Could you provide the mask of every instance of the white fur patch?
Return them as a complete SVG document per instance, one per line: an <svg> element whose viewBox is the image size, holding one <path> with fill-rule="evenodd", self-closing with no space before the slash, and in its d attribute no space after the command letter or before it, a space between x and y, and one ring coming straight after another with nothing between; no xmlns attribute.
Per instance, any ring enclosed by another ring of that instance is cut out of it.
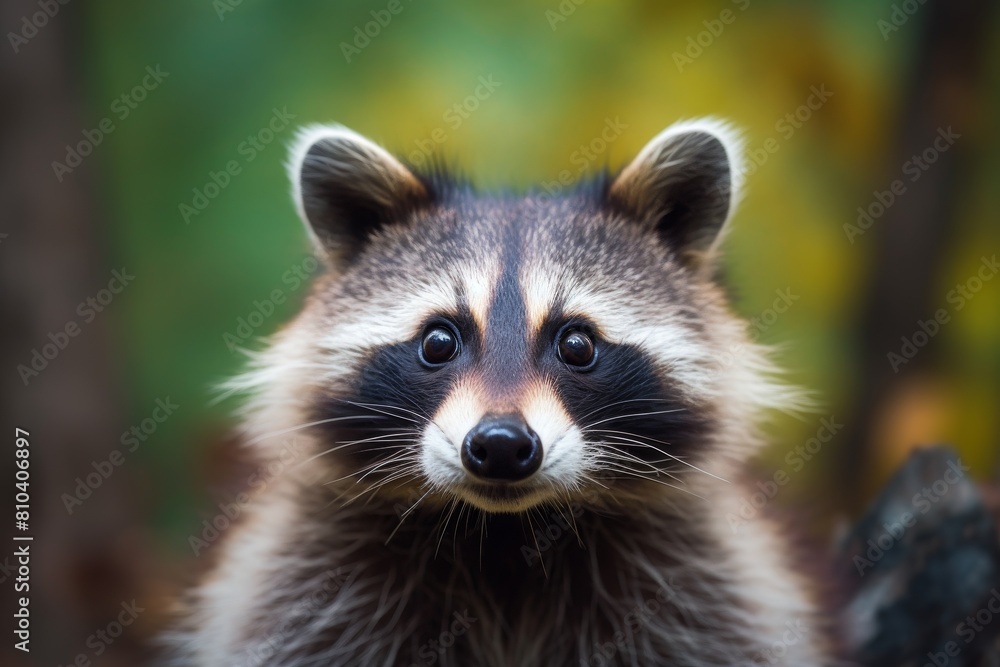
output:
<svg viewBox="0 0 1000 667"><path fill-rule="evenodd" d="M425 429L420 442L420 459L423 473L431 486L440 490L447 490L463 482L467 478L455 441L446 434L435 422L431 422Z"/></svg>
<svg viewBox="0 0 1000 667"><path fill-rule="evenodd" d="M494 287L500 278L502 267L499 257L491 257L474 266L464 265L459 270L458 281L461 286L469 308L481 332L486 330L488 314L494 295Z"/></svg>
<svg viewBox="0 0 1000 667"><path fill-rule="evenodd" d="M442 313L452 313L457 310L458 304L454 289L449 282L442 280L417 283L410 286L404 299L397 291L388 292L364 308L343 313L338 320L320 340L320 347L337 354L337 363L342 364L344 352L363 353L368 350L409 340L418 335L423 325L431 316Z"/></svg>
<svg viewBox="0 0 1000 667"><path fill-rule="evenodd" d="M452 444L456 458L460 453L462 444L467 434L481 419L488 410L478 386L470 380L464 380L457 384L439 408L433 419L435 424L441 432Z"/></svg>
<svg viewBox="0 0 1000 667"><path fill-rule="evenodd" d="M551 270L540 269L528 262L522 269L519 281L527 315L528 331L529 338L533 336L543 325L551 310L554 297L558 283L554 274Z"/></svg>
<svg viewBox="0 0 1000 667"><path fill-rule="evenodd" d="M579 483L581 473L586 469L586 458L585 445L581 433L572 420L552 386L546 382L536 382L529 387L520 403L520 410L527 423L538 435L543 447L543 461L538 476L543 483L552 483L561 488L575 488Z"/></svg>

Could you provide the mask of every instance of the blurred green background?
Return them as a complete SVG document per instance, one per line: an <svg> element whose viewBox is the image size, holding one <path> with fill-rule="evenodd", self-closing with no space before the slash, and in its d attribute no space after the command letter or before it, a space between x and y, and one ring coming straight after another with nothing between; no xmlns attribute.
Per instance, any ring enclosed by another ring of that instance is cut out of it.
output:
<svg viewBox="0 0 1000 667"><path fill-rule="evenodd" d="M249 1L239 3L177 2L154 7L95 1L87 11L88 118L110 115L110 101L139 82L147 65L159 65L170 74L99 148L111 253L139 276L111 317L117 320L131 413L136 421L148 416L156 398L169 395L182 407L140 451L152 470L157 526L174 537L187 534L200 493L189 470L207 454L199 450L226 420L231 404L211 405L212 384L238 371L245 360L222 340L276 287L291 297L253 333L266 336L293 312L305 289L292 291L281 277L309 252L290 200L284 162L294 126L281 131L250 163L238 147L268 124L275 107L295 116L292 124L338 121L406 156L432 144L485 188L557 182L560 172L622 166L658 131L675 120L707 114L729 119L744 130L751 151L773 136L780 148L747 178L748 190L728 244L728 267L738 312L753 318L771 307L778 289L800 298L759 335L760 341L790 343L782 359L796 381L819 392L828 412L846 418L858 372L852 361L852 336L874 253L874 233L850 238L843 228L902 172L890 159L899 117L917 112L903 107L903 94L920 35L919 14L884 39L878 23L891 17L891 5L865 2L785 3L554 2L493 4L400 2L401 10L360 50L355 32L389 10L381 2L298 3L293 6ZM884 440L889 467L914 440L952 442L984 472L996 464L1000 429L1000 287L998 280L964 308L935 340L939 362L914 395ZM933 279L935 304L976 271L982 257L1000 249L1000 170L996 126L1000 77L1000 45L991 38L983 83L985 108L965 119L973 125L955 128L973 161L952 224L957 230ZM234 158L242 172L187 224L180 209ZM802 443L817 429L814 420L782 419L775 427L781 442ZM627 128L591 161L579 148L599 136L607 119L619 119ZM814 85L833 93L804 123L775 125L806 102ZM481 76L497 82L492 93L479 85Z"/></svg>
<svg viewBox="0 0 1000 667"><path fill-rule="evenodd" d="M129 485L117 502L137 506L146 545L140 552L170 571L194 560L186 539L210 514L232 456L232 400L215 403L213 385L241 370L246 358L225 341L275 288L288 299L252 330L255 337L273 333L294 311L307 290L287 277L309 255L305 235L292 207L284 162L297 125L338 121L412 159L430 144L485 188L532 186L624 164L658 131L678 119L711 114L744 129L748 148L757 158L727 246L726 270L738 313L760 320L759 341L786 344L780 357L791 380L816 391L823 405L818 415L774 419L775 445L759 469L762 480L781 465L786 452L815 435L821 417L833 415L845 428L794 481L781 503L820 507L824 521L855 512L912 446L950 441L980 476L994 475L1000 462L1000 278L989 281L955 313L948 292L975 275L983 260L1000 251L1000 134L1000 21L983 3L956 3L974 20L956 38L943 2L920 5L897 26L899 2L665 2L607 0L483 3L372 0L343 2L182 1L150 4L96 0L66 9L16 56L25 64L58 35L79 104L74 122L81 131L113 117L115 128L72 175L92 193L100 277L123 265L137 277L103 314L122 417L93 455L118 447L118 433L150 416L157 400L167 397L180 406L126 462ZM951 309L951 320L896 374L887 358L939 308ZM951 126L961 137L913 183L903 163L934 143L937 128ZM860 236L844 230L898 178L907 190ZM83 137L70 122L29 177L53 189L51 165ZM141 82L149 65L169 74L121 119L115 100ZM241 169L196 215L182 213L231 160ZM269 125L276 109L295 117L268 144L245 143ZM52 491L53 499L90 466L84 457ZM102 284L63 285L77 303ZM595 145L609 119L624 126L619 137ZM778 292L797 297L784 314L769 313ZM357 34L389 15L367 44ZM826 101L803 107L819 88L832 93ZM44 330L17 355L44 341Z"/></svg>

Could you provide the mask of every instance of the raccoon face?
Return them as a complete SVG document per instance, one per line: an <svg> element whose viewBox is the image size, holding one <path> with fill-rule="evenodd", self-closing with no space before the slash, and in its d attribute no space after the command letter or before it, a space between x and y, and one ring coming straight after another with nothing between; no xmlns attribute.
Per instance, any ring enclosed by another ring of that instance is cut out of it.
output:
<svg viewBox="0 0 1000 667"><path fill-rule="evenodd" d="M415 173L372 142L342 127L313 127L301 133L290 164L299 211L329 271L316 285L304 312L283 343L280 363L297 370L281 391L301 397L300 419L317 425L317 465L329 466L337 481L376 493L421 493L463 500L487 512L520 512L546 501L684 490L685 474L724 452L725 428L745 428L738 406L746 404L756 369L725 361L733 345L744 345L743 328L728 315L720 292L711 279L714 252L738 191L733 163L740 146L723 124L696 120L661 132L617 177L599 179L560 196L483 196L443 175ZM290 396L271 396L288 404Z"/></svg>

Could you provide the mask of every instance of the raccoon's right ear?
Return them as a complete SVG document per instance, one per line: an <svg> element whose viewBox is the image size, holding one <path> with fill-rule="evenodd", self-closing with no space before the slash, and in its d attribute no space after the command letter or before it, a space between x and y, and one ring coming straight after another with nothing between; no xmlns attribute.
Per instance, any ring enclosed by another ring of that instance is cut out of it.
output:
<svg viewBox="0 0 1000 667"><path fill-rule="evenodd" d="M398 160L377 144L343 126L309 126L300 131L292 148L289 168L296 206L318 248L334 263L349 261L375 233L386 225L401 219L413 210L429 203L431 196L423 182Z"/></svg>
<svg viewBox="0 0 1000 667"><path fill-rule="evenodd" d="M653 138L609 186L608 198L642 223L658 232L690 266L698 268L710 266L728 219L740 195L742 144L739 134L727 124L713 119L699 119L676 123Z"/></svg>

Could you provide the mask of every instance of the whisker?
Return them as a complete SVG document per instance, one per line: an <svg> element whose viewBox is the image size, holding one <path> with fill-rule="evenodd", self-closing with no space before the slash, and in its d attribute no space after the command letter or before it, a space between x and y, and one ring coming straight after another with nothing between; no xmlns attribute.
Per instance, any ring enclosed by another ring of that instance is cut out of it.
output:
<svg viewBox="0 0 1000 667"><path fill-rule="evenodd" d="M614 463L629 469L637 473L653 477L658 477L662 475L677 479L677 478L667 474L661 470L648 466L644 468L633 467L634 460L621 456L615 453L610 453L601 457L599 461L610 464Z"/></svg>
<svg viewBox="0 0 1000 667"><path fill-rule="evenodd" d="M262 434L254 438L247 441L247 444L253 444L262 440L307 428L328 423L352 419L366 418L371 419L373 416L359 415L344 416L331 418L301 424L297 426Z"/></svg>
<svg viewBox="0 0 1000 667"><path fill-rule="evenodd" d="M396 525L387 538L384 544L387 545L402 526L408 516L429 494L433 492L433 488L430 488L422 495L408 508L400 515L399 520Z"/></svg>
<svg viewBox="0 0 1000 667"><path fill-rule="evenodd" d="M576 524L576 519L568 493L566 493L565 501L566 503L566 508L569 515L569 524L577 539L579 546L584 547L582 537L579 532L578 526Z"/></svg>
<svg viewBox="0 0 1000 667"><path fill-rule="evenodd" d="M586 482L600 486L604 489L610 491L609 487L601 483L597 480L584 472L581 476Z"/></svg>
<svg viewBox="0 0 1000 667"><path fill-rule="evenodd" d="M363 473L363 476L356 483L361 481L365 476L379 467L394 462L404 462L402 457L392 458L386 460L380 460L366 466L341 477L330 481L324 482L324 485L332 485ZM405 463L415 465L415 461L405 461Z"/></svg>
<svg viewBox="0 0 1000 667"><path fill-rule="evenodd" d="M662 454L670 459L687 466L720 481L730 484L730 481L696 466L687 461L682 458L669 453L660 448L645 442L619 436L619 439L641 446L650 448ZM611 434L624 433L619 431L610 431L598 429L594 433L606 433ZM635 437L639 437L646 438L646 436L637 436L634 434L625 434ZM669 446L669 444L658 440L656 441Z"/></svg>
<svg viewBox="0 0 1000 667"><path fill-rule="evenodd" d="M642 437L643 439L658 443L667 446L671 446L668 442L647 436L641 436L637 434L629 432L610 429L591 429L592 432L597 433L606 433L623 435L631 437Z"/></svg>
<svg viewBox="0 0 1000 667"><path fill-rule="evenodd" d="M606 418L590 424L580 429L585 431L593 427L603 423L637 417L674 413L683 411L685 408L680 408L676 409L670 410L653 411L623 415Z"/></svg>
<svg viewBox="0 0 1000 667"><path fill-rule="evenodd" d="M624 460L629 460L638 463L647 467L654 473L663 472L653 464L654 462L646 461L634 455L620 449L614 446L610 443L606 441L602 441L599 445L618 454ZM671 459L664 459L661 461L667 461Z"/></svg>
<svg viewBox="0 0 1000 667"><path fill-rule="evenodd" d="M411 421L418 424L426 421L426 417L415 412L399 406L391 405L363 403L347 400L346 403L359 407L363 407L392 417ZM385 410L400 410L419 418L413 419L389 412Z"/></svg>
<svg viewBox="0 0 1000 667"><path fill-rule="evenodd" d="M609 469L622 474L629 476L660 484L667 487L686 493L705 501L706 499L699 495L687 489L670 484L666 482L637 473L635 471L618 469L613 466L609 466Z"/></svg>
<svg viewBox="0 0 1000 667"><path fill-rule="evenodd" d="M415 467L416 459L407 461L411 452L404 452L397 456L389 459L378 465L373 467L358 478L355 483L359 483L367 477L381 468L392 463L403 463L411 465Z"/></svg>
<svg viewBox="0 0 1000 667"><path fill-rule="evenodd" d="M418 478L418 476L413 469L406 469L383 480L381 480L377 483L367 487L344 503L343 507L348 506L367 494L372 494L368 500L374 497L374 492L390 483L407 477ZM333 502L337 502L341 498L347 493L349 489L345 489Z"/></svg>
<svg viewBox="0 0 1000 667"><path fill-rule="evenodd" d="M631 447L638 446L653 449L659 453L664 455L664 458L652 459L643 459L634 454L622 450L618 450L624 455L636 457L645 464L658 464L670 462L675 462L675 458L657 449L648 446L644 443L619 436L607 435L603 439L595 441L595 444L611 448L615 445L619 445L623 447Z"/></svg>
<svg viewBox="0 0 1000 667"><path fill-rule="evenodd" d="M416 431L395 431L395 432L363 439L351 441L338 441L335 446L300 462L297 466L303 465L321 457L349 446L353 446L370 442L378 442L382 443L387 442L413 442L412 438L402 438L394 440L390 438L411 433L416 437L420 433ZM370 451L378 451L374 449Z"/></svg>
<svg viewBox="0 0 1000 667"><path fill-rule="evenodd" d="M323 486L327 486L341 482L362 473L367 474L374 471L369 469L366 473L364 469L372 466L366 466L360 470L357 470L342 477L338 477L337 479L333 479L328 482L323 482ZM377 461L376 465L385 465L394 462L391 460L387 461ZM413 461L405 461L406 464L413 465ZM355 484L361 481L362 478L355 481ZM391 471L384 471L387 472L395 472L395 468ZM400 463L404 463L404 461L400 461Z"/></svg>
<svg viewBox="0 0 1000 667"><path fill-rule="evenodd" d="M440 549L441 544L446 533L447 526L459 502L458 498L454 498L451 504L443 525L440 531L440 534L435 551L434 558L436 559Z"/></svg>
<svg viewBox="0 0 1000 667"><path fill-rule="evenodd" d="M621 405L634 402L662 402L666 403L671 402L667 399L659 398L637 398L618 401L603 405L594 410L591 411L581 417L579 421L582 421L595 414L608 409Z"/></svg>
<svg viewBox="0 0 1000 667"><path fill-rule="evenodd" d="M632 462L628 459L622 458L616 455L603 456L600 460L609 467L616 466L620 468L648 478L653 479L663 475L678 482L683 483L683 480L671 474L658 469L644 470L636 469L627 464Z"/></svg>
<svg viewBox="0 0 1000 667"><path fill-rule="evenodd" d="M459 510L459 513L456 520L453 543L453 558L457 559L457 548L459 540L459 527L463 515L470 506L466 503L462 503Z"/></svg>
<svg viewBox="0 0 1000 667"><path fill-rule="evenodd" d="M421 496L417 500L413 505L403 512L400 516L401 520L405 519L417 506L423 500L430 494L435 490L431 488Z"/></svg>
<svg viewBox="0 0 1000 667"><path fill-rule="evenodd" d="M547 573L541 551L537 539L531 519L531 514L530 512L523 515L527 518L529 526L529 530L532 536L535 546L539 562L543 571L543 575L547 578Z"/></svg>
<svg viewBox="0 0 1000 667"><path fill-rule="evenodd" d="M568 501L566 504L566 508L570 518L568 520L562 512L562 508L558 502L558 489L556 489L555 485L552 485L557 492L557 501L553 504L556 512L558 512L560 517L567 526L569 526L576 536L579 542L581 537L577 531L571 505Z"/></svg>
<svg viewBox="0 0 1000 667"><path fill-rule="evenodd" d="M483 545L486 532L486 517L485 513L480 513L480 536L479 545L480 549L479 552L479 566L481 572L482 570Z"/></svg>

